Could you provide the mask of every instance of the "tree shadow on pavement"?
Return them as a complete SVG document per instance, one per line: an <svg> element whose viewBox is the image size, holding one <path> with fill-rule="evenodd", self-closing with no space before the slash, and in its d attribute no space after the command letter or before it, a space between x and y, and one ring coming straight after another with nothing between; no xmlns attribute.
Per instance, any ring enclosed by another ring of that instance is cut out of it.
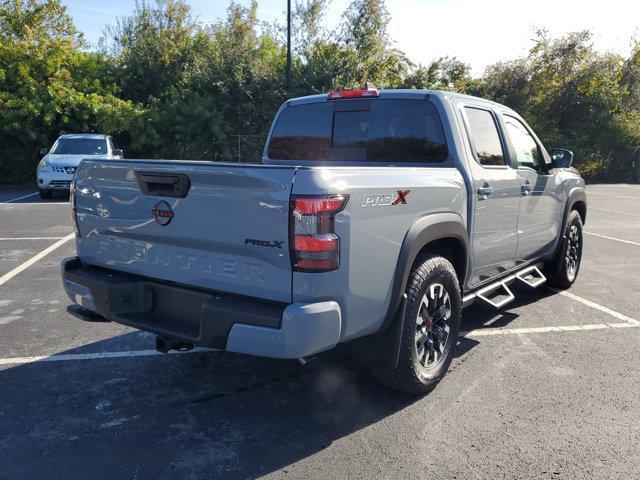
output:
<svg viewBox="0 0 640 480"><path fill-rule="evenodd" d="M344 347L323 354L305 366L295 361L284 361L216 352L32 363L4 368L0 373L3 400L0 407L0 463L7 478L253 478L279 470L321 451L342 438L383 421L420 399L387 390L375 383L366 367L353 361ZM129 348L151 348L151 340L138 333L129 333L61 353L118 351ZM495 319L496 312L474 306L472 311L465 311L464 331ZM457 352L460 357L479 344L477 340L461 338ZM503 326L517 318L498 314L493 326ZM533 299L540 298L539 293L532 293Z"/></svg>

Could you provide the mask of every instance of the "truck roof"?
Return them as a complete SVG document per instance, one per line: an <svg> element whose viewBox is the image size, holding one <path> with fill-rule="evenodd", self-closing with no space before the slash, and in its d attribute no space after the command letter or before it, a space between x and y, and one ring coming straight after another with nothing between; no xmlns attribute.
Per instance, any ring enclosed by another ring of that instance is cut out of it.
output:
<svg viewBox="0 0 640 480"><path fill-rule="evenodd" d="M65 134L60 136L59 138L76 139L104 139L108 136L104 134L88 134L84 133L86 134Z"/></svg>
<svg viewBox="0 0 640 480"><path fill-rule="evenodd" d="M509 109L506 106L490 100L479 97L452 92L439 90L415 89L383 89L379 91L379 98L423 98L427 95L431 95L443 98L449 97L479 101ZM328 93L319 94L293 98L288 101L291 105L318 102L327 100Z"/></svg>

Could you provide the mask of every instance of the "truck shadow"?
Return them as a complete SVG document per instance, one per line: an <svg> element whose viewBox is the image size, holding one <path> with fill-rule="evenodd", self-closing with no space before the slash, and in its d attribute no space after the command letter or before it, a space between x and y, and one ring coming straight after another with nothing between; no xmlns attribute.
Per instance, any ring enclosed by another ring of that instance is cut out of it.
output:
<svg viewBox="0 0 640 480"><path fill-rule="evenodd" d="M428 409L429 396L419 399L389 391L377 385L365 367L351 360L345 347L323 354L305 366L293 361L283 361L215 352L208 352L173 355L29 363L0 371L3 400L0 410L0 459L9 478L255 478L281 469L321 452L334 442L386 419L417 401L422 401ZM128 333L61 353L70 354L152 348L152 338L138 333ZM518 318L477 307L464 313L467 320L465 330L491 322L492 327L503 326ZM480 343L476 340L461 338L456 356L463 356Z"/></svg>
<svg viewBox="0 0 640 480"><path fill-rule="evenodd" d="M466 308L463 312L461 331L503 328L508 326L519 318L519 314L513 311L525 306L529 306L556 294L548 290L542 289L534 290L512 286L516 298L506 306L498 310L478 300L472 305Z"/></svg>

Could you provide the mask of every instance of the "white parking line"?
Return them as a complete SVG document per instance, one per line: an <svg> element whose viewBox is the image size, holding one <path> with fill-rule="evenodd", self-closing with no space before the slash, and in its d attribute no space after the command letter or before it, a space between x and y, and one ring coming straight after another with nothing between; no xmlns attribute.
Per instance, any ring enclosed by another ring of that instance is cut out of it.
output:
<svg viewBox="0 0 640 480"><path fill-rule="evenodd" d="M30 202L14 203L4 202L0 203L0 205L8 205L13 208L13 207L24 206L58 206L62 205L65 206L69 206L69 201L62 201L60 202Z"/></svg>
<svg viewBox="0 0 640 480"><path fill-rule="evenodd" d="M639 328L640 324L620 323L561 326L553 326L522 328L487 328L461 332L460 337L469 338L487 336L510 335L544 333L582 332L595 330L612 329ZM94 360L116 358L128 358L158 356L163 354L155 350L142 350L86 353L82 354L66 354L5 358L0 358L0 365L18 365L39 362L52 362ZM188 351L169 351L168 355L180 355L197 353L216 352L220 351L215 349L195 348Z"/></svg>
<svg viewBox="0 0 640 480"><path fill-rule="evenodd" d="M50 246L33 257L27 261L20 265L1 277L0 278L0 286L1 286L12 278L38 261L61 246L68 241L75 237L75 233L71 233L57 242Z"/></svg>
<svg viewBox="0 0 640 480"><path fill-rule="evenodd" d="M640 243L621 239L613 237L603 235L585 231L584 233L590 235L616 241L633 245L640 246Z"/></svg>
<svg viewBox="0 0 640 480"><path fill-rule="evenodd" d="M610 184L606 186L609 187L611 187L628 188L636 190L640 190L640 186L636 185L628 184Z"/></svg>
<svg viewBox="0 0 640 480"><path fill-rule="evenodd" d="M59 240L65 238L63 237L1 237L0 241L6 241L17 240L15 241L21 240L19 241L26 240Z"/></svg>
<svg viewBox="0 0 640 480"><path fill-rule="evenodd" d="M607 307L603 306L591 301L571 293L565 290L561 290L550 286L546 286L547 289L559 294L565 296L581 303L595 309L612 316L629 324L636 326L640 326L640 321L613 310Z"/></svg>
<svg viewBox="0 0 640 480"><path fill-rule="evenodd" d="M484 328L462 332L460 335L466 338L470 338L483 336L510 335L538 333L565 332L580 332L593 330L610 329L633 328L640 327L640 323L636 324L624 322L626 323L610 323L562 326L552 326L521 328Z"/></svg>
<svg viewBox="0 0 640 480"><path fill-rule="evenodd" d="M588 191L588 195L593 195L611 198L620 199L636 199L635 197L631 197L614 195L606 194L590 191Z"/></svg>
<svg viewBox="0 0 640 480"><path fill-rule="evenodd" d="M38 194L38 192L34 192L36 193L33 193L19 197L11 199L0 203L10 203L16 201L33 196Z"/></svg>
<svg viewBox="0 0 640 480"><path fill-rule="evenodd" d="M591 301L565 291L546 286L550 290L570 298L623 321L623 323L606 323L579 325L549 326L521 328L483 328L459 333L461 337L470 338L488 336L551 333L582 332L595 330L616 329L636 328L640 327L640 321L627 316ZM101 352L78 354L61 354L46 356L37 356L6 358L0 358L0 365L15 365L39 362L51 362L70 361L91 360L111 358L122 358L143 357L163 355L155 350L133 350L131 351ZM189 351L183 352L172 351L168 354L182 354L219 351L213 349L195 348ZM63 241L67 241L71 236L67 236ZM51 248L58 244L53 244Z"/></svg>
<svg viewBox="0 0 640 480"><path fill-rule="evenodd" d="M54 362L67 361L90 360L110 358L122 358L141 357L165 355L155 350L135 350L131 351L99 352L94 353L74 354L60 354L48 356L35 356L7 358L0 358L0 365L14 365L38 362ZM214 352L219 351L213 349L195 348L188 351L171 351L167 353L171 355L210 352Z"/></svg>
<svg viewBox="0 0 640 480"><path fill-rule="evenodd" d="M23 195L22 197L14 198L10 199L12 200L7 200L3 202L0 202L1 203L5 203L18 202L16 201L21 200L24 198L28 198L38 194L38 192L34 192L36 193L31 193L28 195Z"/></svg>
<svg viewBox="0 0 640 480"><path fill-rule="evenodd" d="M640 216L640 214L638 213L629 212L616 210L604 208L590 206L589 209L592 210L596 210L608 212L621 214L625 215Z"/></svg>

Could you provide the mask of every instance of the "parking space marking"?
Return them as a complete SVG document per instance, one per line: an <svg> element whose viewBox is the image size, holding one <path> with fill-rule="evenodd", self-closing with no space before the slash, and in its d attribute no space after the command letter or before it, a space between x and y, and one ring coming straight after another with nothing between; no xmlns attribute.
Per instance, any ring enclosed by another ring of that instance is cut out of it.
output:
<svg viewBox="0 0 640 480"><path fill-rule="evenodd" d="M635 197L631 197L605 194L591 191L587 191L589 195L593 195L611 198L620 199L636 199Z"/></svg>
<svg viewBox="0 0 640 480"><path fill-rule="evenodd" d="M584 233L590 235L616 241L633 245L640 246L640 243L631 241L603 235L585 231Z"/></svg>
<svg viewBox="0 0 640 480"><path fill-rule="evenodd" d="M8 241L15 240L19 241L26 240L59 240L65 238L63 237L1 237L0 241Z"/></svg>
<svg viewBox="0 0 640 480"><path fill-rule="evenodd" d="M640 216L640 214L639 213L635 213L610 209L597 207L590 206L589 209L603 211L612 213L616 213L625 215Z"/></svg>
<svg viewBox="0 0 640 480"><path fill-rule="evenodd" d="M52 252L64 244L68 241L75 237L75 233L71 233L57 242L50 246L33 257L27 261L20 265L1 277L0 278L0 286L1 286L15 276Z"/></svg>
<svg viewBox="0 0 640 480"><path fill-rule="evenodd" d="M608 188L612 187L623 188L628 188L636 190L638 190L640 186L628 184L609 184L605 186L609 187Z"/></svg>
<svg viewBox="0 0 640 480"><path fill-rule="evenodd" d="M69 201L62 201L60 202L28 202L14 203L4 202L0 203L0 205L7 205L11 207L24 206L58 206L62 205L65 206L69 206Z"/></svg>
<svg viewBox="0 0 640 480"><path fill-rule="evenodd" d="M565 290L561 290L550 286L546 286L547 289L554 292L572 299L590 307L612 316L629 324L636 326L640 326L640 321L613 310L609 308L596 303L571 293Z"/></svg>
<svg viewBox="0 0 640 480"><path fill-rule="evenodd" d="M7 365L19 365L38 362L55 362L108 359L115 358L129 358L148 357L166 355L181 355L199 353L221 352L220 350L201 348L195 348L187 351L171 351L166 354L151 349L143 350L86 353L82 354L57 354L51 355L5 358L0 358L0 366ZM583 332L596 330L613 329L638 328L640 324L633 324L625 322L621 323L557 326L553 326L522 328L486 328L460 332L460 337L469 338L488 336L534 334L539 333L552 333Z"/></svg>
<svg viewBox="0 0 640 480"><path fill-rule="evenodd" d="M39 362L53 362L68 361L91 360L113 358L125 358L142 357L166 355L155 350L147 350L118 351L112 352L101 352L78 354L59 354L47 356L35 356L7 358L0 358L0 365L15 365ZM171 351L166 354L173 355L178 355L208 352L217 352L220 350L200 348L196 348L186 351Z"/></svg>
<svg viewBox="0 0 640 480"><path fill-rule="evenodd" d="M36 193L33 193L19 197L11 199L0 203L10 203L16 201L33 196L38 194L38 192L34 192Z"/></svg>
<svg viewBox="0 0 640 480"><path fill-rule="evenodd" d="M484 336L509 335L529 334L534 333L569 332L581 332L594 330L611 329L634 328L640 327L640 322L636 324L626 322L624 323L609 323L581 325L555 326L534 327L524 328L483 328L459 333L462 337L469 338Z"/></svg>

